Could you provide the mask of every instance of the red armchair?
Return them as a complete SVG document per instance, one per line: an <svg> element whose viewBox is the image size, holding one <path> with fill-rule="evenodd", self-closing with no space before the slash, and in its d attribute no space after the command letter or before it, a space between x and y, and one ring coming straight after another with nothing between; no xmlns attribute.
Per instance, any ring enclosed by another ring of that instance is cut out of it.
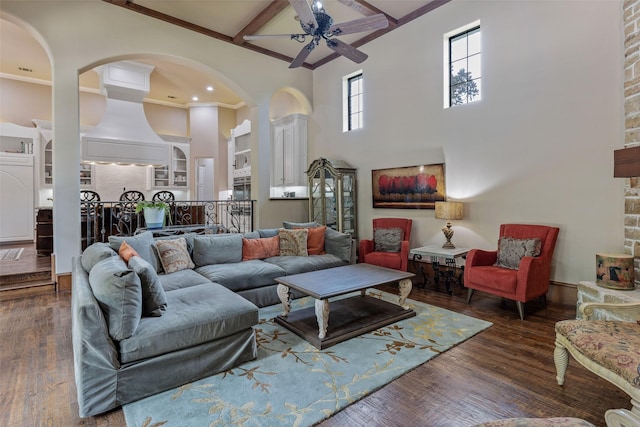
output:
<svg viewBox="0 0 640 427"><path fill-rule="evenodd" d="M404 218L378 218L373 220L374 239L370 240L364 239L360 239L359 250L359 262L362 262L403 271L407 271L409 252L409 243L411 232L412 220ZM390 252L381 250L382 242L378 241L378 251L376 251L376 246L375 237L377 233L381 237L385 230L389 230L393 233L401 229L399 251Z"/></svg>
<svg viewBox="0 0 640 427"><path fill-rule="evenodd" d="M559 228L539 225L517 224L502 224L500 228L500 234L499 247L497 251L485 251L478 249L472 249L467 256L464 273L464 285L468 288L467 303L470 303L474 290L478 290L503 297L507 299L515 300L520 318L524 320L524 303L541 296L546 307L546 296L549 286L551 261L558 234ZM525 244L524 239L536 239L540 239L539 247L532 247L538 243L530 240ZM531 250L540 252L538 256L530 256ZM505 262L511 263L510 268L505 268ZM496 265L499 257L502 266ZM519 239L510 241L502 238ZM514 250L509 252L509 245Z"/></svg>

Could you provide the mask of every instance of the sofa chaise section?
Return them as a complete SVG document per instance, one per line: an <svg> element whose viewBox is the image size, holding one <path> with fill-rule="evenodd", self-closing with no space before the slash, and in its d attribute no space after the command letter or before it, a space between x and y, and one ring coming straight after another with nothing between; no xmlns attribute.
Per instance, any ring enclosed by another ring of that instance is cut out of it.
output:
<svg viewBox="0 0 640 427"><path fill-rule="evenodd" d="M162 317L142 318L135 335L117 343L110 337L106 318L89 285L89 275L82 267L79 258L74 258L73 267L72 317L74 364L80 417L97 415L125 404L225 370L256 357L257 352L254 332L252 326L258 323L258 309L254 305L220 285L209 282L166 293L169 309ZM222 316L233 320L220 322ZM165 334L157 340L159 334Z"/></svg>

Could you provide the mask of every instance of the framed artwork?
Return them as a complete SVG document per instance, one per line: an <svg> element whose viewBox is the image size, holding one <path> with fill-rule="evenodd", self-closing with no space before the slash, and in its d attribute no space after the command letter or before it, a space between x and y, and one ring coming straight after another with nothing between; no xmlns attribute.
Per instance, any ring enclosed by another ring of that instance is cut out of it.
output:
<svg viewBox="0 0 640 427"><path fill-rule="evenodd" d="M444 164L430 164L415 166L372 170L372 196L374 208L435 209L435 201L446 201Z"/></svg>

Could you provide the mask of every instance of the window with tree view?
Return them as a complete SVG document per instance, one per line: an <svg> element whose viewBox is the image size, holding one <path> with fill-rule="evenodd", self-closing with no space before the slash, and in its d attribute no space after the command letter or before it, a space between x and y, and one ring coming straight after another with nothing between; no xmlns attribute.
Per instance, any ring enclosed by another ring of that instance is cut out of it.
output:
<svg viewBox="0 0 640 427"><path fill-rule="evenodd" d="M452 106L464 104L481 99L481 36L480 27L477 26L455 35L449 38L449 106Z"/></svg>

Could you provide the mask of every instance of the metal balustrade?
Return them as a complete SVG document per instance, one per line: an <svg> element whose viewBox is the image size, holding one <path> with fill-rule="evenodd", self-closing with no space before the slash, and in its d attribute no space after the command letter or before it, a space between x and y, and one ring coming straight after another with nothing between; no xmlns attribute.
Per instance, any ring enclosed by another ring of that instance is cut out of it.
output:
<svg viewBox="0 0 640 427"><path fill-rule="evenodd" d="M243 233L253 231L254 218L253 217L255 200L215 200L211 201L179 201L169 202L169 214L162 229L153 229L154 233L162 235L192 232L202 234L227 233ZM135 213L137 202L121 201L81 201L82 250L96 242L108 242L108 237L112 235L119 236L131 236L147 230L143 212Z"/></svg>

